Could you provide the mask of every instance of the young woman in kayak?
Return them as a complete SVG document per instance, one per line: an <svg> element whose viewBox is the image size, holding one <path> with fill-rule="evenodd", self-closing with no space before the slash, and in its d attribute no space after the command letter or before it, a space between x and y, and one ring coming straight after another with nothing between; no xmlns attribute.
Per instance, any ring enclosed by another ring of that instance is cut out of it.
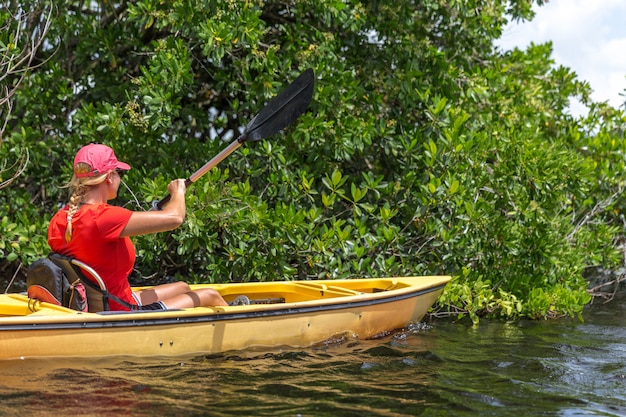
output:
<svg viewBox="0 0 626 417"><path fill-rule="evenodd" d="M131 309L154 310L173 308L187 308L201 306L221 306L227 304L217 291L206 289L192 291L187 283L181 282L159 285L147 290L133 292L127 279L134 266L136 251L129 237L172 230L182 225L186 211L185 197L186 187L184 179L173 180L167 187L172 199L161 211L137 212L108 204L109 200L116 198L121 179L130 166L118 160L110 147L100 144L91 144L81 148L74 158L74 174L70 183L70 202L52 217L48 231L48 242L53 252L75 258L89 265L101 276L109 292L133 306L124 306L110 299L110 310L127 310Z"/></svg>

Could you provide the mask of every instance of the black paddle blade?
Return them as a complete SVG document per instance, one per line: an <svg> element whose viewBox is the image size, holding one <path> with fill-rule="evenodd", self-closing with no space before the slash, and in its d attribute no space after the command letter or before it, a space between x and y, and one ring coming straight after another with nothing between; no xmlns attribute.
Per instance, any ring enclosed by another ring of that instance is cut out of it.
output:
<svg viewBox="0 0 626 417"><path fill-rule="evenodd" d="M239 140L242 141L257 141L273 135L288 126L300 116L307 108L312 98L314 89L314 70L310 68L303 72L300 76L276 96L249 122Z"/></svg>

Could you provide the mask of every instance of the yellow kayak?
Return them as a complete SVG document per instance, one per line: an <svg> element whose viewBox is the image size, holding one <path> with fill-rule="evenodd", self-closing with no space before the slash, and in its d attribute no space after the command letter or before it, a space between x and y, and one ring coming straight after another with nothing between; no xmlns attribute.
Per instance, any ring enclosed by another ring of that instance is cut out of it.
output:
<svg viewBox="0 0 626 417"><path fill-rule="evenodd" d="M214 288L232 305L221 307L202 307L189 309L157 311L85 313L31 299L24 294L0 294L0 359L42 358L47 357L161 356L173 356L217 353L248 348L305 347L345 334L365 340L421 320L450 280L450 276L424 276L363 279L192 285L194 289L204 287Z"/></svg>

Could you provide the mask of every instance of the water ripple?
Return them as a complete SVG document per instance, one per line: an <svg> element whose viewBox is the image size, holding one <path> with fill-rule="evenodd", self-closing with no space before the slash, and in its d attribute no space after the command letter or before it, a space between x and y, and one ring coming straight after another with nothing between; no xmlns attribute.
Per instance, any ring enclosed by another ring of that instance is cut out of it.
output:
<svg viewBox="0 0 626 417"><path fill-rule="evenodd" d="M0 415L14 415L16 410L25 415L131 416L226 416L239 415L262 416L421 416L626 416L626 335L624 307L616 303L610 315L604 310L589 310L584 324L574 320L510 323L484 320L477 328L469 324L445 321L416 325L374 340L359 340L349 335L342 335L308 349L277 348L272 353L252 350L180 359L137 359L123 358L95 361L56 360L52 361L10 361L0 363Z"/></svg>

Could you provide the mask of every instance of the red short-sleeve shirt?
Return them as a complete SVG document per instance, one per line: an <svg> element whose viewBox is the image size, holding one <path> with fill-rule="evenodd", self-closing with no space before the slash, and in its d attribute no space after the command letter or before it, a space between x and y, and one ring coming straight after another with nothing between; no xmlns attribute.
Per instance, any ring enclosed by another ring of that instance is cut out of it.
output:
<svg viewBox="0 0 626 417"><path fill-rule="evenodd" d="M128 281L128 277L134 266L136 255L134 246L129 237L119 237L128 222L132 214L130 210L120 207L103 204L90 205L86 204L81 207L72 218L72 239L66 243L65 234L67 223L68 205L56 213L51 220L48 231L48 242L52 251L78 259L93 268L101 277L107 286L109 292L125 301L132 304L136 304ZM111 310L127 310L129 309L111 300L110 305Z"/></svg>

